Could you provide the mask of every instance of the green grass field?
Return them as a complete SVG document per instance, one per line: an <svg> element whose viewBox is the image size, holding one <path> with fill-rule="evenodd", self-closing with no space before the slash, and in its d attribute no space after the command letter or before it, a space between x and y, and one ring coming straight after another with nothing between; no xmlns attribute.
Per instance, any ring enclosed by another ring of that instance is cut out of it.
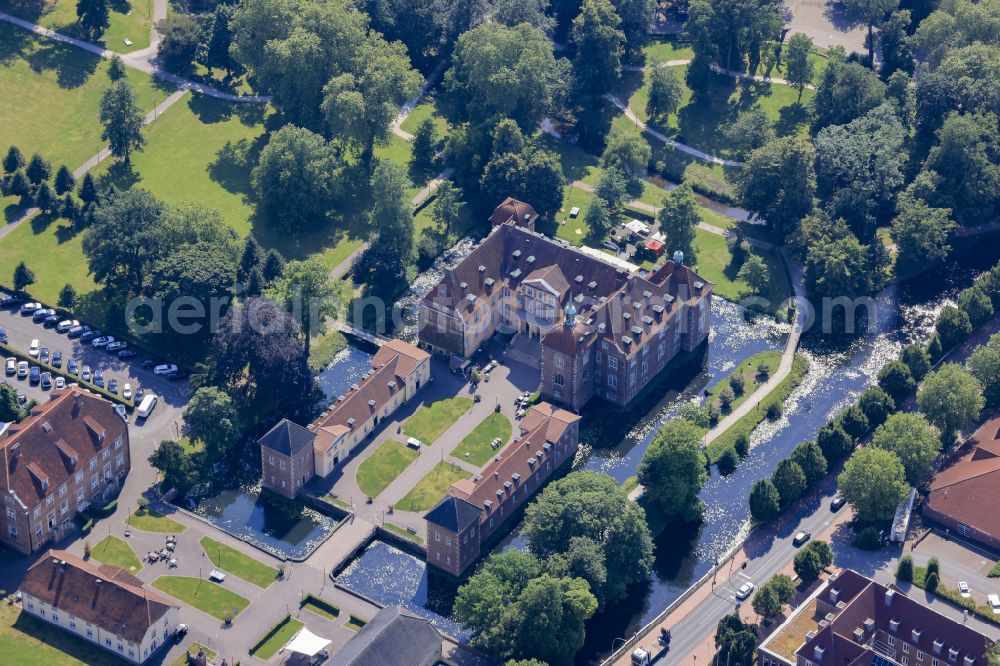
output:
<svg viewBox="0 0 1000 666"><path fill-rule="evenodd" d="M124 666L125 661L99 647L74 636L59 628L21 612L18 606L3 603L0 608L0 662L14 664L45 664L49 666Z"/></svg>
<svg viewBox="0 0 1000 666"><path fill-rule="evenodd" d="M417 128L424 119L428 118L432 119L437 132L438 137L443 139L449 128L449 124L442 114L439 112L436 100L433 96L424 97L424 100L414 108L400 126L401 129L411 134L415 133Z"/></svg>
<svg viewBox="0 0 1000 666"><path fill-rule="evenodd" d="M367 621L352 614L344 624L346 628L352 631L358 631L366 625Z"/></svg>
<svg viewBox="0 0 1000 666"><path fill-rule="evenodd" d="M416 459L418 455L417 451L396 440L389 439L380 444L377 449L360 464L356 475L356 479L360 488L367 496L372 498L376 497Z"/></svg>
<svg viewBox="0 0 1000 666"><path fill-rule="evenodd" d="M263 660L269 659L291 639L304 625L298 620L287 615L279 623L270 629L250 651L251 655Z"/></svg>
<svg viewBox="0 0 1000 666"><path fill-rule="evenodd" d="M734 302L739 302L744 296L749 294L749 286L737 277L739 267L734 265L733 258L724 237L697 228L695 245L697 257L696 267L698 274L716 284L714 294ZM787 272L780 257L776 254L755 249L754 252L760 256L768 266L770 275L770 282L760 296L768 300L767 312L778 313L778 307L792 294Z"/></svg>
<svg viewBox="0 0 1000 666"><path fill-rule="evenodd" d="M125 53L149 47L152 24L150 17L152 13L152 0L116 0L108 3L110 11L110 26L97 40L88 40L77 22L76 0L55 0L51 2L16 0L0 0L0 9L18 17L28 20L66 35L101 45L120 53ZM131 40L132 45L125 45L125 39Z"/></svg>
<svg viewBox="0 0 1000 666"><path fill-rule="evenodd" d="M485 464L509 442L512 434L512 426L510 420L501 413L494 412L488 416L468 435L459 444L451 453L453 457L466 460L477 466L481 466ZM494 450L490 445L498 437L501 441L500 449Z"/></svg>
<svg viewBox="0 0 1000 666"><path fill-rule="evenodd" d="M705 405L714 404L721 409L721 404L719 397L723 389L729 385L730 378L738 374L744 379L744 392L736 396L730 405L729 411L735 410L738 406L747 400L767 379L778 367L782 354L781 350L767 350L756 354L743 361L735 368L721 381L707 393ZM767 364L768 375L759 375L758 368L761 363ZM725 415L728 411L723 411Z"/></svg>
<svg viewBox="0 0 1000 666"><path fill-rule="evenodd" d="M144 531L150 532L169 533L177 534L183 532L187 527L170 518L151 510L138 510L130 516L127 523L130 527Z"/></svg>
<svg viewBox="0 0 1000 666"><path fill-rule="evenodd" d="M80 296L96 289L96 285L89 275L82 249L82 232L67 220L46 215L37 215L29 221L26 221L0 241L0 282L11 285L14 269L22 259L35 274L36 282L29 287L29 293L46 302L55 303L62 287L67 283L73 284Z"/></svg>
<svg viewBox="0 0 1000 666"><path fill-rule="evenodd" d="M308 610L318 615L327 619L332 620L339 616L340 610L337 606L331 603L326 600L308 593L300 603L300 607Z"/></svg>
<svg viewBox="0 0 1000 666"><path fill-rule="evenodd" d="M175 576L162 576L152 581L151 585L183 602L196 608L218 619L223 620L228 616L234 618L250 605L250 601L212 582L191 577Z"/></svg>
<svg viewBox="0 0 1000 666"><path fill-rule="evenodd" d="M395 534L403 538L420 544L424 544L424 538L410 532L402 527L386 521L382 526L386 530Z"/></svg>
<svg viewBox="0 0 1000 666"><path fill-rule="evenodd" d="M692 48L688 45L680 43L676 38L664 37L659 39L653 38L649 44L643 48L643 53L645 57L645 62L646 66L671 60L692 59L694 54Z"/></svg>
<svg viewBox="0 0 1000 666"><path fill-rule="evenodd" d="M426 511L433 507L443 496L452 483L470 476L467 472L459 467L449 463L442 462L437 465L409 491L407 495L396 505L397 509L407 511Z"/></svg>
<svg viewBox="0 0 1000 666"><path fill-rule="evenodd" d="M120 567L134 574L142 569L142 564L131 547L125 541L109 535L93 547L91 554L92 558L104 564Z"/></svg>
<svg viewBox="0 0 1000 666"><path fill-rule="evenodd" d="M199 542L207 556L216 567L234 575L262 588L266 588L278 578L278 570L261 562L254 558L229 546L205 536Z"/></svg>
<svg viewBox="0 0 1000 666"><path fill-rule="evenodd" d="M421 406L406 422L403 426L403 432L407 435L419 439L423 445L431 445L463 414L470 409L473 403L472 399L461 397L455 397L438 400L428 405Z"/></svg>
<svg viewBox="0 0 1000 666"><path fill-rule="evenodd" d="M187 649L193 655L197 655L200 649L210 660L215 657L217 653L209 648L197 642L193 642ZM181 654L172 664L171 666L188 666L188 663L186 654Z"/></svg>
<svg viewBox="0 0 1000 666"><path fill-rule="evenodd" d="M53 173L63 164L75 169L102 148L99 106L101 96L110 83L106 75L108 63L97 56L71 46L40 37L4 22L0 24L0 97L4 102L0 107L0 146L17 145L27 157L37 151L53 163ZM154 81L149 75L129 69L128 78L135 89L140 107L148 111L167 96L173 88Z"/></svg>

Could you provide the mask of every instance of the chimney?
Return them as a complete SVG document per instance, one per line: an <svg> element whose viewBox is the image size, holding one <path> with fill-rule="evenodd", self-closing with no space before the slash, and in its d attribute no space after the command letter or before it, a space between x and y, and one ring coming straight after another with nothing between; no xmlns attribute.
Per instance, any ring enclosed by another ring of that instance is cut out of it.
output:
<svg viewBox="0 0 1000 666"><path fill-rule="evenodd" d="M895 590L889 589L885 592L884 602L886 606L891 606L894 600Z"/></svg>

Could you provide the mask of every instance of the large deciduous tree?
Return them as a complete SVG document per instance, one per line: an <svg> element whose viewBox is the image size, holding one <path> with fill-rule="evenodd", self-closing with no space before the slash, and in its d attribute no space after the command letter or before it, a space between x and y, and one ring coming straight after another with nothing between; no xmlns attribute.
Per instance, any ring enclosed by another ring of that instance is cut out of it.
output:
<svg viewBox="0 0 1000 666"><path fill-rule="evenodd" d="M76 8L77 19L87 38L92 40L100 36L110 25L110 11L108 0L78 0Z"/></svg>
<svg viewBox="0 0 1000 666"><path fill-rule="evenodd" d="M892 223L890 234L897 247L897 264L903 269L911 269L918 266L934 264L946 258L951 249L949 235L956 224L950 219L951 211L946 208L933 208L921 199L911 196L904 192L897 201L897 214Z"/></svg>
<svg viewBox="0 0 1000 666"><path fill-rule="evenodd" d="M407 284L407 272L412 264L413 256L413 217L406 195L409 181L402 167L388 162L379 162L374 171L372 184L374 203L370 216L370 225L373 235L369 246L356 265L356 273L367 287L366 294L381 299L388 307Z"/></svg>
<svg viewBox="0 0 1000 666"><path fill-rule="evenodd" d="M840 491L846 500L852 504L858 517L867 522L877 522L891 520L900 502L906 497L907 487L905 470L899 458L895 453L874 447L861 447L851 455L838 479Z"/></svg>
<svg viewBox="0 0 1000 666"><path fill-rule="evenodd" d="M950 444L958 430L967 423L977 420L985 404L982 387L977 380L959 365L951 363L944 365L938 370L927 375L917 395L917 401L920 411L926 415L929 421L939 428L944 442Z"/></svg>
<svg viewBox="0 0 1000 666"><path fill-rule="evenodd" d="M770 142L751 152L737 179L736 185L741 204L752 213L765 219L770 227L782 236L787 235L795 229L798 222L812 210L814 194L816 190L816 177L814 169L815 151L807 141L793 137L784 137Z"/></svg>
<svg viewBox="0 0 1000 666"><path fill-rule="evenodd" d="M576 48L576 56L574 64L577 81L585 94L600 95L608 91L621 74L621 58L624 52L625 35L620 28L621 20L610 0L583 0L580 12L574 20L571 35Z"/></svg>
<svg viewBox="0 0 1000 666"><path fill-rule="evenodd" d="M986 344L977 347L968 360L968 370L977 379L984 389L985 404L991 408L1000 406L1000 333L991 336Z"/></svg>
<svg viewBox="0 0 1000 666"><path fill-rule="evenodd" d="M690 184L686 182L667 192L662 202L662 208L658 215L661 232L665 234L667 239L666 244L670 251L683 251L686 264L694 265L697 263L695 251L695 230L700 220L699 208Z"/></svg>
<svg viewBox="0 0 1000 666"><path fill-rule="evenodd" d="M704 454L701 449L702 432L696 425L683 418L673 418L660 429L643 457L638 470L638 479L645 488L645 497L655 502L669 520L697 521L702 517L703 506L699 498L700 491L707 478Z"/></svg>
<svg viewBox="0 0 1000 666"><path fill-rule="evenodd" d="M651 74L649 92L646 107L646 112L652 122L663 125L667 124L669 116L677 112L683 97L683 86L679 78L670 68L661 66L655 68Z"/></svg>
<svg viewBox="0 0 1000 666"><path fill-rule="evenodd" d="M240 426L235 406L229 395L214 386L205 386L197 389L183 412L184 423L189 427L188 436L193 440L203 442L209 455L213 458L224 453L233 446L240 435Z"/></svg>
<svg viewBox="0 0 1000 666"><path fill-rule="evenodd" d="M798 91L798 101L800 101L806 85L811 82L814 72L813 64L809 57L813 44L812 39L802 33L797 33L791 36L785 49L784 58L787 73L786 78Z"/></svg>
<svg viewBox="0 0 1000 666"><path fill-rule="evenodd" d="M83 238L82 247L88 261L88 268L94 280L119 296L126 297L140 294L147 283L148 274L152 266L162 255L164 243L160 220L164 210L163 204L147 191L142 189L130 189L120 194L108 203L99 207Z"/></svg>
<svg viewBox="0 0 1000 666"><path fill-rule="evenodd" d="M940 450L939 432L921 415L914 413L897 413L889 417L886 422L875 430L872 440L872 446L893 452L899 457L905 470L908 484L917 485L922 478L932 471L934 461Z"/></svg>
<svg viewBox="0 0 1000 666"><path fill-rule="evenodd" d="M269 291L267 295L277 302L283 305L302 330L305 353L309 354L311 337L323 333L326 327L325 320L336 315L341 307L343 295L338 283L330 279L330 272L326 265L316 257L300 261L290 261L285 266L283 275Z"/></svg>

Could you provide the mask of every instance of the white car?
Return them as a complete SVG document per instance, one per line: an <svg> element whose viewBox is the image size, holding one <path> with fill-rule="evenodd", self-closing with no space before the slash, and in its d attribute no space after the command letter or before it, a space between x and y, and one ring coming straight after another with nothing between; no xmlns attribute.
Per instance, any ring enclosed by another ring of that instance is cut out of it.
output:
<svg viewBox="0 0 1000 666"><path fill-rule="evenodd" d="M17 367L17 375L18 379L23 379L28 376L29 366L27 361L19 361Z"/></svg>
<svg viewBox="0 0 1000 666"><path fill-rule="evenodd" d="M746 582L737 590L736 595L736 599L741 601L746 599L753 593L756 588L752 582Z"/></svg>
<svg viewBox="0 0 1000 666"><path fill-rule="evenodd" d="M989 594L987 598L988 603L991 609L994 614L1000 614L1000 597L996 594Z"/></svg>
<svg viewBox="0 0 1000 666"><path fill-rule="evenodd" d="M17 361L15 357L10 357L6 359L6 374L11 375L15 374L17 365Z"/></svg>
<svg viewBox="0 0 1000 666"><path fill-rule="evenodd" d="M105 347L116 340L113 336L101 336L93 339L92 344L93 347L98 348Z"/></svg>
<svg viewBox="0 0 1000 666"><path fill-rule="evenodd" d="M971 590L967 582L962 581L958 583L959 594L964 598L968 598L971 597Z"/></svg>
<svg viewBox="0 0 1000 666"><path fill-rule="evenodd" d="M30 344L28 353L30 357L36 358L38 357L40 344L38 339L33 339Z"/></svg>
<svg viewBox="0 0 1000 666"><path fill-rule="evenodd" d="M73 328L80 326L80 322L76 320L63 320L57 324L56 330L60 333L64 333L68 331Z"/></svg>
<svg viewBox="0 0 1000 666"><path fill-rule="evenodd" d="M132 389L131 384L127 383L123 385L122 394L122 398L128 401L132 401L133 393Z"/></svg>
<svg viewBox="0 0 1000 666"><path fill-rule="evenodd" d="M42 308L41 303L37 302L27 302L22 305L20 310L22 314L32 313Z"/></svg>
<svg viewBox="0 0 1000 666"><path fill-rule="evenodd" d="M178 371L178 366L171 364L165 364L163 365L159 365L154 368L154 374L159 375L167 375Z"/></svg>
<svg viewBox="0 0 1000 666"><path fill-rule="evenodd" d="M66 385L65 378L62 376L57 376L55 379L55 389L60 390L65 389Z"/></svg>

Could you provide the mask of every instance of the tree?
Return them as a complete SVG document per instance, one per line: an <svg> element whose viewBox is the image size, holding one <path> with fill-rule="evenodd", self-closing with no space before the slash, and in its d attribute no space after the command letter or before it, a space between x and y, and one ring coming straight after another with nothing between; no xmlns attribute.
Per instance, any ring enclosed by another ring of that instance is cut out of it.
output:
<svg viewBox="0 0 1000 666"><path fill-rule="evenodd" d="M183 413L183 419L189 429L188 434L192 440L203 442L211 460L223 454L233 446L240 435L240 430L236 408L230 396L214 386L204 386L197 389L191 398Z"/></svg>
<svg viewBox="0 0 1000 666"><path fill-rule="evenodd" d="M302 330L305 353L309 355L311 337L325 332L325 319L334 317L338 314L343 300L342 291L336 282L330 279L328 267L316 257L300 261L291 261L286 264L283 275L268 292L269 297L283 305Z"/></svg>
<svg viewBox="0 0 1000 666"><path fill-rule="evenodd" d="M88 172L84 176L78 189L78 195L84 204L92 204L96 202L98 198L98 194L97 187L92 175Z"/></svg>
<svg viewBox="0 0 1000 666"><path fill-rule="evenodd" d="M25 166L25 160L22 153L18 147L11 144L3 160L3 168L5 173L12 174Z"/></svg>
<svg viewBox="0 0 1000 666"><path fill-rule="evenodd" d="M62 165L57 172L54 183L56 193L61 196L72 191L75 186L75 179L71 171L64 165Z"/></svg>
<svg viewBox="0 0 1000 666"><path fill-rule="evenodd" d="M869 429L869 424L868 419L864 412L858 404L855 404L850 406L839 415L838 420L841 426L848 435L854 440L856 440L863 436Z"/></svg>
<svg viewBox="0 0 1000 666"><path fill-rule="evenodd" d="M856 62L845 62L843 51L833 50L825 68L824 68L812 102L815 115L814 127L820 129L829 125L844 125L877 107L885 100L885 85L873 71Z"/></svg>
<svg viewBox="0 0 1000 666"><path fill-rule="evenodd" d="M958 301L960 307L968 316L973 327L980 326L992 317L994 310L990 297L981 289L975 285L960 292Z"/></svg>
<svg viewBox="0 0 1000 666"><path fill-rule="evenodd" d="M725 385L719 393L719 401L723 410L727 412L730 410L732 403L735 399L735 394L731 387Z"/></svg>
<svg viewBox="0 0 1000 666"><path fill-rule="evenodd" d="M11 423L19 421L22 417L23 413L18 401L18 397L17 390L9 384L5 383L0 383L0 423Z"/></svg>
<svg viewBox="0 0 1000 666"><path fill-rule="evenodd" d="M442 229L444 234L447 235L457 228L461 217L461 209L466 204L460 199L461 191L446 179L437 189L435 199L430 211L430 216Z"/></svg>
<svg viewBox="0 0 1000 666"><path fill-rule="evenodd" d="M620 211L628 196L628 183L621 171L613 167L603 169L594 190L595 197L602 199L608 211Z"/></svg>
<svg viewBox="0 0 1000 666"><path fill-rule="evenodd" d="M898 403L916 389L916 382L912 376L908 367L902 360L895 359L881 369L878 375L878 385Z"/></svg>
<svg viewBox="0 0 1000 666"><path fill-rule="evenodd" d="M23 292L29 286L35 283L35 276L32 270L28 268L25 262L21 260L15 268L13 275L13 284L15 291Z"/></svg>
<svg viewBox="0 0 1000 666"><path fill-rule="evenodd" d="M588 228L588 236L594 240L599 240L607 237L614 227L614 222L608 211L610 206L599 196L595 196L591 201L583 220Z"/></svg>
<svg viewBox="0 0 1000 666"><path fill-rule="evenodd" d="M812 61L808 57L813 45L812 39L802 33L797 33L791 36L785 49L784 58L786 70L786 78L792 85L798 89L798 101L801 102L801 98L806 85L811 82L814 72Z"/></svg>
<svg viewBox="0 0 1000 666"><path fill-rule="evenodd" d="M72 310L75 306L77 301L77 293L72 284L67 283L60 291L57 304L61 308L68 310Z"/></svg>
<svg viewBox="0 0 1000 666"><path fill-rule="evenodd" d="M32 155L25 172L26 176L31 183L36 186L50 179L52 172L51 165L37 153Z"/></svg>
<svg viewBox="0 0 1000 666"><path fill-rule="evenodd" d="M782 604L778 599L777 594L773 588L765 584L756 593L752 601L753 611L763 618L768 619L772 618L780 614Z"/></svg>
<svg viewBox="0 0 1000 666"><path fill-rule="evenodd" d="M169 71L184 73L191 69L197 55L201 42L202 28L197 19L190 14L179 12L174 12L158 22L156 28L162 36L157 49L157 57Z"/></svg>
<svg viewBox="0 0 1000 666"><path fill-rule="evenodd" d="M789 576L784 574L776 574L765 584L774 590L780 603L785 604L790 603L794 597L796 591L795 584Z"/></svg>
<svg viewBox="0 0 1000 666"><path fill-rule="evenodd" d="M539 215L550 219L562 207L564 187L566 183L559 156L553 151L532 147L525 162L525 171L523 177L523 184L519 192L526 201L530 201Z"/></svg>
<svg viewBox="0 0 1000 666"><path fill-rule="evenodd" d="M956 433L966 423L977 420L985 404L982 387L976 379L959 365L950 363L942 366L938 370L927 375L917 395L917 403L920 411L924 413L929 421L940 429L943 442L950 444L953 440Z"/></svg>
<svg viewBox="0 0 1000 666"><path fill-rule="evenodd" d="M551 44L545 34L536 26L521 24L511 28L494 23L472 29L459 37L454 48L451 67L444 77L444 100L452 120L486 123L506 117L515 120L525 132L534 132L542 118L558 111L567 86L567 62L555 60ZM495 76L498 71L507 72L504 77Z"/></svg>
<svg viewBox="0 0 1000 666"><path fill-rule="evenodd" d="M875 430L872 440L872 446L893 452L898 456L906 472L907 483L913 486L917 485L921 479L932 471L934 462L940 450L939 432L921 415L914 413L897 413L889 417L886 422Z"/></svg>
<svg viewBox="0 0 1000 666"><path fill-rule="evenodd" d="M758 627L752 623L743 623L738 612L725 616L718 624L714 639L714 643L717 649L719 663L726 663L730 666L753 666L759 635Z"/></svg>
<svg viewBox="0 0 1000 666"><path fill-rule="evenodd" d="M884 422L889 414L895 410L895 402L890 395L878 386L873 386L865 390L858 399L858 406L867 418L869 427L876 427Z"/></svg>
<svg viewBox="0 0 1000 666"><path fill-rule="evenodd" d="M130 157L133 151L141 150L146 141L142 133L144 117L133 90L126 78L113 83L103 94L100 106L100 119L104 127L101 138L109 142L111 153L117 157L122 158L127 166L130 162Z"/></svg>
<svg viewBox="0 0 1000 666"><path fill-rule="evenodd" d="M583 646L585 637L585 624L597 611L597 602L584 579L554 578L546 573L528 583L511 610L512 652L514 657L538 657L553 666L570 666L577 651Z"/></svg>
<svg viewBox="0 0 1000 666"><path fill-rule="evenodd" d="M637 197L641 191L641 179L645 176L652 154L650 146L639 134L630 132L622 132L615 130L609 137L601 158L601 163L604 168L615 168L628 179L630 193Z"/></svg>
<svg viewBox="0 0 1000 666"><path fill-rule="evenodd" d="M215 8L206 31L206 36L199 46L196 57L198 62L209 69L217 68L225 70L227 77L239 69L239 63L232 57L231 50L233 35L231 20L233 10L232 6L225 4L219 4Z"/></svg>
<svg viewBox="0 0 1000 666"><path fill-rule="evenodd" d="M761 60L761 52L765 44L781 32L783 23L780 2L755 2L748 0L725 1L719 0L697 0L690 3L685 31L686 39L691 40L699 70L713 62L732 70L742 70L745 62L749 62L751 71ZM699 85L708 82L700 76L696 76Z"/></svg>
<svg viewBox="0 0 1000 666"><path fill-rule="evenodd" d="M719 457L716 463L720 473L725 476L732 473L736 468L740 460L740 456L739 455L733 446L728 446Z"/></svg>
<svg viewBox="0 0 1000 666"><path fill-rule="evenodd" d="M814 150L808 142L794 137L783 137L775 140L751 152L737 180L736 186L741 205L752 213L765 219L770 227L783 236L793 231L799 220L812 210L816 181L813 165L814 161Z"/></svg>
<svg viewBox="0 0 1000 666"><path fill-rule="evenodd" d="M809 543L794 556L793 567L803 584L808 585L817 580L823 569L832 564L833 555L832 550L827 542L818 540Z"/></svg>
<svg viewBox="0 0 1000 666"><path fill-rule="evenodd" d="M46 180L38 185L35 196L35 204L42 212L49 212L59 203L51 186Z"/></svg>
<svg viewBox="0 0 1000 666"><path fill-rule="evenodd" d="M690 184L685 182L666 193L663 200L661 210L658 216L661 231L666 236L669 249L673 251L680 251L684 253L685 261L692 265L696 264L695 247L695 230L700 220L699 207Z"/></svg>
<svg viewBox="0 0 1000 666"><path fill-rule="evenodd" d="M331 78L323 89L322 111L331 136L359 153L364 164L370 166L374 147L386 143L391 135L391 125L401 106L417 94L422 83L422 76L411 67L404 45L399 42L388 43L381 39L373 39L371 43L364 45L359 56L360 64L354 73L347 73Z"/></svg>
<svg viewBox="0 0 1000 666"><path fill-rule="evenodd" d="M62 200L59 214L63 217L69 220L74 221L78 220L80 216L80 207L74 197L70 194L66 194Z"/></svg>
<svg viewBox="0 0 1000 666"><path fill-rule="evenodd" d="M108 203L98 208L93 222L84 234L82 246L88 261L88 268L95 281L101 284L111 292L123 296L133 296L141 293L146 285L148 274L153 264L160 258L164 243L160 222L164 209L163 204L147 191L140 189L131 189L124 192Z"/></svg>
<svg viewBox="0 0 1000 666"><path fill-rule="evenodd" d="M775 138L774 128L770 119L759 104L755 103L749 108L739 113L734 122L724 129L725 136L740 157L745 158L749 153L762 147Z"/></svg>
<svg viewBox="0 0 1000 666"><path fill-rule="evenodd" d="M374 234L368 250L364 253L357 264L355 274L366 284L366 294L382 299L385 304L393 303L398 295L407 283L407 272L412 263L413 245L413 218L406 195L410 182L400 166L388 162L380 162L376 167L371 181L375 203L370 214L370 225Z"/></svg>
<svg viewBox="0 0 1000 666"><path fill-rule="evenodd" d="M911 343L901 350L900 360L907 366L913 379L919 382L929 371L932 365L930 357L925 348L919 344L915 343Z"/></svg>
<svg viewBox="0 0 1000 666"><path fill-rule="evenodd" d="M873 447L861 447L854 452L845 465L844 470L837 479L841 494L854 507L856 514L862 521L873 523L891 520L899 504L905 499L908 487L905 480L905 470L897 455L889 451Z"/></svg>
<svg viewBox="0 0 1000 666"><path fill-rule="evenodd" d="M769 283L770 279L769 269L765 261L758 255L753 253L749 253L744 261L737 274L737 279L746 283L751 294L761 294Z"/></svg>
<svg viewBox="0 0 1000 666"><path fill-rule="evenodd" d="M912 582L913 578L913 561L911 556L907 555L900 558L897 568L896 575L897 580L904 582Z"/></svg>
<svg viewBox="0 0 1000 666"><path fill-rule="evenodd" d="M698 496L707 478L704 454L701 449L701 430L695 425L684 418L674 418L667 422L657 433L643 457L638 469L638 481L644 486L647 499L655 502L664 513L668 521L682 520L688 522L700 520L704 508Z"/></svg>
<svg viewBox="0 0 1000 666"><path fill-rule="evenodd" d="M772 476L772 482L779 493L780 503L783 508L788 506L800 498L807 487L807 479L801 467L793 458L785 458L779 462Z"/></svg>
<svg viewBox="0 0 1000 666"><path fill-rule="evenodd" d="M127 72L123 60L119 55L115 54L110 58L107 73L108 78L112 82L119 81L127 76Z"/></svg>
<svg viewBox="0 0 1000 666"><path fill-rule="evenodd" d="M911 40L909 30L911 23L911 12L907 10L896 10L891 13L888 19L881 24L879 30L879 42L881 47L882 59L880 70L882 77L887 79L898 70L911 75L914 68Z"/></svg>
<svg viewBox="0 0 1000 666"><path fill-rule="evenodd" d="M87 37L92 40L102 34L110 25L110 12L107 0L77 0L76 12L80 26Z"/></svg>
<svg viewBox="0 0 1000 666"><path fill-rule="evenodd" d="M756 522L763 523L768 523L779 515L781 509L779 491L769 479L759 479L754 485L749 496L749 504L751 515Z"/></svg>
<svg viewBox="0 0 1000 666"><path fill-rule="evenodd" d="M549 484L526 510L523 531L529 542L531 551L545 562L562 554L568 559L565 568L567 574L582 575L590 582L595 595L603 604L616 603L625 598L628 586L647 580L653 561L652 539L642 509L628 498L611 477L593 471L572 473ZM581 553L594 550L592 546L579 542L579 538L587 539L599 547L602 566L586 565L574 570L573 561L581 562ZM602 570L606 579L602 585L599 577L587 573Z"/></svg>
<svg viewBox="0 0 1000 666"><path fill-rule="evenodd" d="M301 127L286 125L273 133L261 153L257 164L252 173L252 186L264 213L287 229L301 229L319 226L325 221L339 196L338 178L343 165L334 148L321 136Z"/></svg>
<svg viewBox="0 0 1000 666"><path fill-rule="evenodd" d="M523 23L527 23L538 27L548 34L555 26L555 20L546 13L549 5L548 0L495 0L492 4L492 20L510 27Z"/></svg>
<svg viewBox="0 0 1000 666"><path fill-rule="evenodd" d="M647 115L653 122L666 125L670 116L677 112L683 97L683 87L681 81L669 67L657 67L652 72L646 108Z"/></svg>
<svg viewBox="0 0 1000 666"><path fill-rule="evenodd" d="M935 593L940 584L939 575L937 572L929 572L925 577L925 581L924 588L931 593Z"/></svg>
<svg viewBox="0 0 1000 666"><path fill-rule="evenodd" d="M849 453L853 447L853 441L838 421L832 421L822 426L817 434L817 444L828 463L839 461Z"/></svg>
<svg viewBox="0 0 1000 666"><path fill-rule="evenodd" d="M33 195L33 188L23 170L17 170L10 176L7 190L10 194L21 197L26 201L30 201Z"/></svg>
<svg viewBox="0 0 1000 666"><path fill-rule="evenodd" d="M982 386L986 406L993 408L1000 405L1000 334L993 334L986 344L978 346L969 357L967 364L969 372Z"/></svg>
<svg viewBox="0 0 1000 666"><path fill-rule="evenodd" d="M868 35L866 41L868 48L868 62L874 62L874 46L875 42L873 32L874 25L881 22L884 18L898 6L898 0L845 0L845 6L852 11L864 21L868 29Z"/></svg>
<svg viewBox="0 0 1000 666"><path fill-rule="evenodd" d="M176 489L178 497L183 497L185 493L198 482L200 471L197 465L187 453L181 445L174 441L164 440L159 445L153 454L149 458L149 463L163 474L162 489Z"/></svg>
<svg viewBox="0 0 1000 666"><path fill-rule="evenodd" d="M411 160L410 165L412 170L417 173L425 173L434 167L437 156L439 141L434 123L431 118L426 118L417 125L411 145Z"/></svg>
<svg viewBox="0 0 1000 666"><path fill-rule="evenodd" d="M790 458L800 467L804 474L807 486L810 486L820 480L827 473L827 462L820 447L814 442L802 442L796 447Z"/></svg>
<svg viewBox="0 0 1000 666"><path fill-rule="evenodd" d="M933 331L928 341L926 347L928 355L932 361L938 361L943 355L943 349L941 344L940 337L936 331Z"/></svg>
<svg viewBox="0 0 1000 666"><path fill-rule="evenodd" d="M973 330L971 322L967 313L954 306L948 305L940 311L936 325L936 330L943 348L949 350L967 339L971 335Z"/></svg>
<svg viewBox="0 0 1000 666"><path fill-rule="evenodd" d="M624 52L625 36L621 29L621 20L611 0L583 0L579 14L573 21L571 35L576 48L576 56L574 67L577 81L586 94L596 96L606 93L621 75L621 58Z"/></svg>

